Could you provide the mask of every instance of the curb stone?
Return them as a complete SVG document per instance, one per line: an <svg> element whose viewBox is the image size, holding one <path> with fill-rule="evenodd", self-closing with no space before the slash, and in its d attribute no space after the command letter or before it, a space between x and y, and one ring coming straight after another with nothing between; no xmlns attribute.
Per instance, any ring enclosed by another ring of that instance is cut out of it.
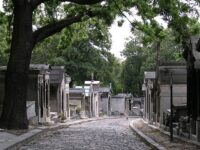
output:
<svg viewBox="0 0 200 150"><path fill-rule="evenodd" d="M167 150L167 149L158 143L154 141L154 140L147 136L138 129L133 125L133 121L131 121L129 125L130 128L134 131L143 139L154 148L158 150Z"/></svg>
<svg viewBox="0 0 200 150"><path fill-rule="evenodd" d="M101 120L106 119L117 119L120 117L106 117L104 118L96 118L77 120L73 122L60 123L56 125L52 126L45 126L39 127L28 132L17 137L12 140L6 142L2 145L0 146L0 150L17 150L20 146L24 145L24 144L29 142L35 138L48 131L55 130L60 128L69 127L73 125L76 125L88 122Z"/></svg>

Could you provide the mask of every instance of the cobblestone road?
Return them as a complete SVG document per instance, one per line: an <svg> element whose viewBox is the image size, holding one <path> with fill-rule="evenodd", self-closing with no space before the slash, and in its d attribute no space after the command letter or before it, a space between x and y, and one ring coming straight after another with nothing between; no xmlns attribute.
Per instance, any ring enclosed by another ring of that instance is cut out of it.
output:
<svg viewBox="0 0 200 150"><path fill-rule="evenodd" d="M152 149L143 142L138 136L129 129L129 125L128 121L124 118L119 119L112 119L100 120L71 126L68 128L64 128L53 131L48 131L43 135L18 149L22 150L141 150Z"/></svg>

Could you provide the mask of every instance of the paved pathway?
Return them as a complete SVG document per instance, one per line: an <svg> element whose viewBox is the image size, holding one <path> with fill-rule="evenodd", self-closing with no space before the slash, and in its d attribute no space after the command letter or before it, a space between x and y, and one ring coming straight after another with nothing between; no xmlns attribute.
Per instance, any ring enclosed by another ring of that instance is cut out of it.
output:
<svg viewBox="0 0 200 150"><path fill-rule="evenodd" d="M94 121L77 125L70 126L69 128L64 128L53 131L49 131L43 135L18 149L23 150L146 150L151 148L144 143L138 136L129 129L129 123L124 117L119 119L111 119Z"/></svg>

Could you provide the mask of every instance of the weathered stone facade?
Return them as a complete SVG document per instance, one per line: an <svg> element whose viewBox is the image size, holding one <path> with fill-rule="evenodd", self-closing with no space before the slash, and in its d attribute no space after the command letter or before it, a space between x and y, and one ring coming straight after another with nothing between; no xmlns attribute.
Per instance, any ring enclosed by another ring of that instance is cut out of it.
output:
<svg viewBox="0 0 200 150"><path fill-rule="evenodd" d="M172 89L172 103L174 112L179 113L179 116L177 116L176 120L173 120L178 122L180 116L183 115L187 115L186 105L187 103L187 80L186 64L183 62L178 63L176 62L171 62L173 63L167 62L169 63L161 63L159 67L158 68L158 74L156 79L156 77L155 72L144 72L146 73L144 81L144 89L143 89L145 94L144 107L144 118L147 120L151 123L155 123L162 126L162 125L166 125L166 121L167 122L169 123L169 119L170 105L171 105L170 100L170 95L171 93L170 88L171 85ZM185 108L185 111L179 112L181 108ZM156 82L157 79L157 83Z"/></svg>
<svg viewBox="0 0 200 150"><path fill-rule="evenodd" d="M143 115L144 119L151 120L153 119L153 105L156 105L153 103L153 99L155 99L154 95L153 94L154 92L153 91L154 83L156 75L154 71L150 71L148 72L144 72L144 80L143 89L145 97L144 102L144 110Z"/></svg>
<svg viewBox="0 0 200 150"><path fill-rule="evenodd" d="M98 89L100 85L100 81L96 81L92 80L93 81L85 81L85 86L89 86L90 87L89 90L89 98L88 96L89 100L88 98L89 102L88 100L89 106L89 116L92 117L99 117L99 106L100 92L99 94Z"/></svg>
<svg viewBox="0 0 200 150"><path fill-rule="evenodd" d="M111 96L112 92L111 87L100 87L99 89L98 87L98 92L100 93L99 108L100 115L111 115Z"/></svg>
<svg viewBox="0 0 200 150"><path fill-rule="evenodd" d="M83 87L76 87L74 88L70 88L69 93L69 99L70 111L71 117L76 117L78 114L79 116L84 118L85 116L85 92Z"/></svg>
<svg viewBox="0 0 200 150"><path fill-rule="evenodd" d="M51 121L50 120L50 111L49 94L50 90L49 73L49 65L32 65L34 64L30 65L29 76L28 88L27 93L27 108L31 109L32 110L27 110L28 114L29 112L28 116L34 116L34 114L36 114L38 122L42 123ZM0 104L2 108L4 96L4 83L6 67L1 67L0 72L0 96ZM35 112L32 111L34 106L35 106ZM29 105L31 104L32 106Z"/></svg>
<svg viewBox="0 0 200 150"><path fill-rule="evenodd" d="M67 101L65 87L65 82L66 84L65 77L65 71L64 66L51 66L50 77L50 104L52 115L53 113L59 117L63 120L65 120L67 117ZM55 114L56 113L58 114Z"/></svg>

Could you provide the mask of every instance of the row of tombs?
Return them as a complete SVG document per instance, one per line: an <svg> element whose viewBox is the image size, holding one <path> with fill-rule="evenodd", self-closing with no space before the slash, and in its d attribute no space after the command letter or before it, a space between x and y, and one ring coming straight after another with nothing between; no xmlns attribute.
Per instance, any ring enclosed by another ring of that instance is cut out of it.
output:
<svg viewBox="0 0 200 150"><path fill-rule="evenodd" d="M63 122L68 119L73 118L98 117L102 115L120 115L125 113L125 111L131 113L132 103L132 95L128 94L119 94L115 96L111 96L112 92L111 85L107 87L100 87L100 81L95 81L93 80L89 81L85 81L84 86L77 86L69 89L69 85L71 78L65 72L64 66L53 66L41 64L31 64L29 70L29 78L27 94L27 101L26 105L27 109L27 117L30 123L46 123ZM7 68L6 66L2 66L0 69L0 116L3 108L4 92L4 85L5 75Z"/></svg>
<svg viewBox="0 0 200 150"><path fill-rule="evenodd" d="M169 119L171 110L171 95L172 97L172 106L174 113L174 123L179 121L180 117L185 116L187 116L187 76L186 67L184 62L180 62L182 63L161 63L159 67L158 66L158 71L157 73L153 71L148 71L144 72L144 80L143 89L145 97L144 104L144 113L143 117L151 123L155 123L156 125L165 126L169 126Z"/></svg>
<svg viewBox="0 0 200 150"><path fill-rule="evenodd" d="M198 118L194 119L190 112L190 108L192 112L199 111L195 109L194 110L195 106L190 106L191 101L187 98L188 94L187 85L187 72L186 63L184 62L177 63L173 62L168 63L164 62L166 63L161 63L159 67L157 72L153 71L146 71L144 74L144 80L143 89L145 97L144 102L144 109L143 116L144 120L148 121L149 124L153 124L163 129L168 131L172 128L172 129L174 134L188 138L194 140L200 141L200 128ZM171 121L172 117L172 126L171 128Z"/></svg>
<svg viewBox="0 0 200 150"><path fill-rule="evenodd" d="M65 118L69 117L69 104L67 104L67 97L65 93L66 89L66 84L70 84L67 81L67 76L65 73L65 71L63 66L54 66L50 67L50 65L39 64L35 65L36 64L31 64L29 68L29 77L27 93L27 100L26 104L27 110L27 116L28 120L33 122L34 123L49 123L53 122L52 117L56 116L57 118L61 118L61 117ZM3 106L4 94L4 87L5 75L7 68L6 66L2 66L0 69L0 114L1 114Z"/></svg>
<svg viewBox="0 0 200 150"><path fill-rule="evenodd" d="M144 109L143 116L145 120L152 124L156 125L161 128L170 131L180 136L184 136L196 141L200 142L200 95L199 91L200 77L199 71L200 67L200 36L195 36L190 39L188 47L188 58L186 62L161 62L155 71L148 71L144 72L144 81L142 90L143 90L145 98L144 101Z"/></svg>

